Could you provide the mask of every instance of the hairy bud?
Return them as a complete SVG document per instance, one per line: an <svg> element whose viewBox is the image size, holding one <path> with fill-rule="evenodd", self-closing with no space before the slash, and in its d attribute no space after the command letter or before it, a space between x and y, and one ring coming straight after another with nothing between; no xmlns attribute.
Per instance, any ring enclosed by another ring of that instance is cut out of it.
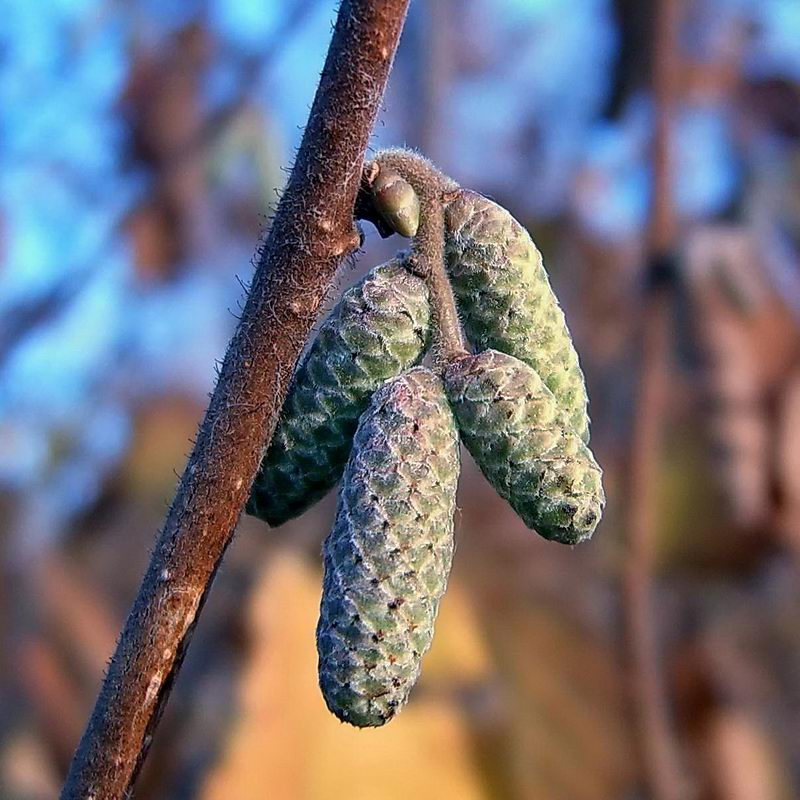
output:
<svg viewBox="0 0 800 800"><path fill-rule="evenodd" d="M379 172L372 185L373 202L377 210L392 229L399 234L405 237L412 237L416 234L420 217L420 204L418 196L410 184L405 180L393 169L384 166Z"/></svg>
<svg viewBox="0 0 800 800"><path fill-rule="evenodd" d="M430 646L439 602L445 590L454 547L453 526L456 487L460 467L458 433L440 381L430 370L420 367L384 384L375 394L360 421L340 491L335 524L324 545L324 585L317 634L320 685L328 707L339 719L360 727L380 726L392 718L406 701L419 673L421 659Z"/></svg>
<svg viewBox="0 0 800 800"><path fill-rule="evenodd" d="M374 269L358 284L346 292L321 328L317 337L296 370L273 438L252 488L246 511L276 526L303 512L332 488L340 478L347 460L359 416L367 406L371 394L386 380L402 373L422 358L429 338L430 311L427 290L422 280L408 272L398 259Z"/></svg>
<svg viewBox="0 0 800 800"><path fill-rule="evenodd" d="M502 207L475 192L461 189L446 209L446 262L467 337L477 350L493 348L519 358L537 371L568 416L570 425L585 442L589 440L589 423L584 379L562 310L552 289L539 252L526 230Z"/></svg>
<svg viewBox="0 0 800 800"><path fill-rule="evenodd" d="M488 480L530 527L546 538L568 544L575 544L590 538L599 521L605 501L601 480L602 472L589 449L568 423L564 413L536 370L514 357L493 349L476 355L467 355L452 361L445 372L444 383L465 444Z"/></svg>

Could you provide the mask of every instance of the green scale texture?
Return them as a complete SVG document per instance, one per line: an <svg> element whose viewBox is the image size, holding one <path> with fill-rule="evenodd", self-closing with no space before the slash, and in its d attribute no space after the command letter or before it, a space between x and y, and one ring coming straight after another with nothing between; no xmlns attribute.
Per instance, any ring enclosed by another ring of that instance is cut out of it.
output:
<svg viewBox="0 0 800 800"><path fill-rule="evenodd" d="M463 356L450 364L445 373L445 387L465 444L488 480L530 527L546 538L568 544L575 544L590 538L599 521L605 501L601 480L602 472L589 449L564 419L564 413L536 371L520 360L493 349L479 354Z"/></svg>
<svg viewBox="0 0 800 800"><path fill-rule="evenodd" d="M272 441L252 487L246 511L276 527L303 512L331 489L341 477L348 457L359 416L365 409L373 392L388 379L398 375L422 359L429 339L430 310L427 289L421 279L409 273L398 259L371 270L362 281L347 291L321 328L317 337L296 370Z"/></svg>
<svg viewBox="0 0 800 800"><path fill-rule="evenodd" d="M328 707L340 719L359 727L380 726L392 718L406 701L420 671L420 660L430 646L439 602L445 590L453 554L455 498L460 465L457 429L440 380L426 368L418 367L379 388L360 421L340 492L335 525L323 545L324 583L317 637L320 687Z"/></svg>
<svg viewBox="0 0 800 800"><path fill-rule="evenodd" d="M505 209L480 194L461 189L446 209L446 237L445 246L447 266L467 337L477 350L496 349L519 358L537 371L567 414L571 426L586 443L589 438L588 403L584 379L564 316L551 286L539 252L528 233Z"/></svg>

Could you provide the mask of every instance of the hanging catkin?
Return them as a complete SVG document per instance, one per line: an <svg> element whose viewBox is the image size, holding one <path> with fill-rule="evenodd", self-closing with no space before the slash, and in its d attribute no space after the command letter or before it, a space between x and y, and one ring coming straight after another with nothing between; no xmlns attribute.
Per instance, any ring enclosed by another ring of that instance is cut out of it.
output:
<svg viewBox="0 0 800 800"><path fill-rule="evenodd" d="M569 425L586 442L589 437L588 403L584 379L563 312L553 291L540 254L528 233L504 208L475 192L461 189L448 205L445 214L446 231L445 246L447 265L467 338L477 350L494 349L515 356L535 369L565 411Z"/></svg>
<svg viewBox="0 0 800 800"><path fill-rule="evenodd" d="M429 335L430 312L427 289L421 280L407 271L399 258L374 269L358 284L347 291L320 329L318 336L295 372L274 436L253 485L246 511L276 527L304 511L331 489L340 478L349 453L358 418L367 405L371 395L384 381L401 373L418 362L423 356Z"/></svg>
<svg viewBox="0 0 800 800"><path fill-rule="evenodd" d="M498 351L489 350L477 355L467 355L452 362L444 376L445 386L464 442L484 474L500 495L508 501L528 526L546 538L568 544L576 544L590 537L598 524L605 501L601 481L601 471L588 447L566 422L564 413L536 371L520 360Z"/></svg>
<svg viewBox="0 0 800 800"><path fill-rule="evenodd" d="M390 720L404 703L419 674L421 659L430 646L439 601L446 587L453 551L453 520L459 468L458 433L439 378L421 366L386 383L375 395L360 421L340 491L335 524L324 545L324 584L317 635L320 685L328 707L337 717L358 727L379 726Z"/></svg>

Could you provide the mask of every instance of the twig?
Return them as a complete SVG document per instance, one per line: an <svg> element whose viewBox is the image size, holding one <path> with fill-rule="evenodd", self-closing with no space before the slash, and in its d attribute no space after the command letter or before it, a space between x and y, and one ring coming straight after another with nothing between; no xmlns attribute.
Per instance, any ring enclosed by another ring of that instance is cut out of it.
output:
<svg viewBox="0 0 800 800"><path fill-rule="evenodd" d="M366 183L374 182L383 168L394 171L412 187L420 202L419 226L412 245L411 265L425 281L429 289L437 336L435 343L436 359L441 365L453 358L467 352L465 340L459 319L454 294L444 263L444 205L447 194L457 190L459 185L442 173L426 158L411 150L399 149L388 149L378 153L365 169ZM364 210L362 205L363 218L374 219L376 215Z"/></svg>
<svg viewBox="0 0 800 800"><path fill-rule="evenodd" d="M346 0L341 5L329 52L294 169L263 248L242 317L224 359L219 379L139 592L124 628L88 726L71 765L61 797L114 800L128 795L144 758L161 711L181 663L199 613L243 507L265 444L272 434L291 373L341 261L360 244L352 215L364 156L407 10L408 0Z"/></svg>
<svg viewBox="0 0 800 800"><path fill-rule="evenodd" d="M647 232L648 256L645 279L645 296L640 318L641 361L629 467L627 536L628 549L623 585L623 596L631 687L632 710L637 730L636 740L648 796L654 800L677 800L685 796L685 784L679 771L674 737L670 724L658 651L657 623L653 611L653 579L655 519L659 466L668 381L671 338L671 256L676 228L671 185L670 130L676 95L676 56L678 17L678 0L660 0L657 10L653 67L653 86L656 110L656 119L652 153L654 172L650 218Z"/></svg>
<svg viewBox="0 0 800 800"><path fill-rule="evenodd" d="M443 369L449 361L467 352L466 343L459 319L452 286L446 273L444 261L444 213L440 193L429 190L420 192L421 213L420 224L412 249L412 260L422 266L422 276L428 288L436 329L434 345L434 360L439 368Z"/></svg>

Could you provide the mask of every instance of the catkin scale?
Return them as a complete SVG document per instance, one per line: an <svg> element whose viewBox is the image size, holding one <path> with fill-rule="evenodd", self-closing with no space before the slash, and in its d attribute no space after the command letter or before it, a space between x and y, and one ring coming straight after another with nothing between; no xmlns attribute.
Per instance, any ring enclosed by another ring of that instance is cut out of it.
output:
<svg viewBox="0 0 800 800"><path fill-rule="evenodd" d="M340 490L335 525L323 545L324 579L317 635L320 686L329 709L342 720L359 727L379 726L391 719L404 704L419 674L421 658L430 646L438 604L446 586L454 549L453 526L456 487L460 468L458 438L455 423L440 380L426 368L419 367L384 384L375 394L360 421Z"/></svg>
<svg viewBox="0 0 800 800"><path fill-rule="evenodd" d="M447 206L445 213L445 252L447 267L467 337L477 350L495 349L519 358L537 371L566 413L570 426L587 442L589 437L588 401L583 376L563 313L553 292L539 252L528 233L504 208L475 192L461 189Z"/></svg>
<svg viewBox="0 0 800 800"><path fill-rule="evenodd" d="M332 488L340 478L346 463L359 416L367 406L370 396L384 381L403 372L423 358L429 336L430 312L427 289L422 280L408 272L399 259L373 269L359 283L347 291L322 326L317 337L295 372L275 433L255 479L246 511L275 527L303 512Z"/></svg>
<svg viewBox="0 0 800 800"><path fill-rule="evenodd" d="M465 444L483 473L501 496L507 500L527 525L544 537L567 544L575 544L590 538L599 521L605 501L601 480L602 472L589 449L567 422L564 413L536 370L512 356L492 349L476 355L467 355L454 360L445 371L444 385Z"/></svg>

